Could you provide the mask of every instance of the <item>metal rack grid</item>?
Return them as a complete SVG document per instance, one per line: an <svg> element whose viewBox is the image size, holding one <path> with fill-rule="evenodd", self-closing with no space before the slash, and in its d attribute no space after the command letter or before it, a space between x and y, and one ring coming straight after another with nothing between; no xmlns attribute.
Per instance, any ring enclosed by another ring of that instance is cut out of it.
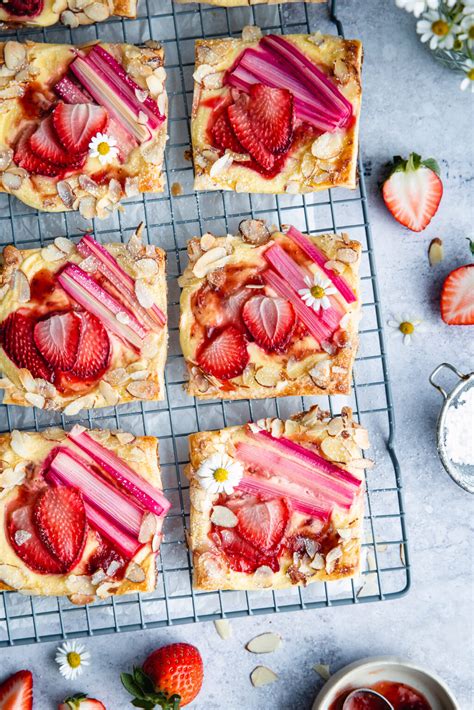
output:
<svg viewBox="0 0 474 710"><path fill-rule="evenodd" d="M152 37L165 43L170 103L170 138L166 153L167 191L162 196L148 195L127 201L126 211L94 224L96 235L103 241L125 240L140 221L147 223L146 238L168 251L170 345L166 373L166 401L90 411L84 420L33 409L0 406L0 430L42 428L56 424L68 427L76 421L95 427L118 428L159 437L164 490L174 506L165 523L159 566L159 586L153 594L128 596L80 607L58 598L26 597L16 593L0 594L0 646L149 628L221 618L369 602L399 597L409 589L410 577L399 466L394 449L394 416L385 355L380 307L362 166L358 190L330 190L303 196L275 196L222 193L193 193L192 166L184 153L189 147L189 118L192 95L193 47L195 38L238 34L245 24L257 24L266 31L299 32L322 31L342 33L335 0L328 0L328 5L257 6L228 9L197 5L173 5L171 0L141 0L137 20L112 19L105 23L72 31L56 27L35 31L5 32L3 37L81 43L97 37L105 41L142 42ZM348 403L369 430L377 466L367 472L365 531L365 569L360 578L281 591L194 593L191 582L191 559L184 540L189 508L188 485L181 469L188 460L187 435L198 429L214 429L266 416L287 416L316 402L335 412ZM241 219L252 215L276 224L291 223L309 233L346 230L364 246L361 270L363 317L351 397L294 397L277 400L197 402L183 392L184 368L178 342L178 275L186 258L186 240L207 230L221 235L235 230ZM56 215L38 213L6 195L0 195L0 246L12 242L24 249L46 244L60 234L75 238L92 225L73 212ZM180 194L170 188L174 182L181 186Z"/></svg>

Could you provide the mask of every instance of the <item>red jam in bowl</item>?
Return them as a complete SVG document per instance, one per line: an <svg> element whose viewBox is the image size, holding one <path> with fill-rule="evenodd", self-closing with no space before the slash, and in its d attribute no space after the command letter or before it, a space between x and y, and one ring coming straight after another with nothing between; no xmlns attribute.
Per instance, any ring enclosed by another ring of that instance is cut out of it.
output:
<svg viewBox="0 0 474 710"><path fill-rule="evenodd" d="M421 692L410 686L400 683L389 681L381 681L373 685L367 687L377 692L384 697L391 703L395 710L432 710L431 706ZM357 698L352 702L350 710L380 710L380 703L375 696L371 698L367 694L365 698ZM345 701L349 695L355 688L349 688L345 690L333 701L328 710L342 710Z"/></svg>

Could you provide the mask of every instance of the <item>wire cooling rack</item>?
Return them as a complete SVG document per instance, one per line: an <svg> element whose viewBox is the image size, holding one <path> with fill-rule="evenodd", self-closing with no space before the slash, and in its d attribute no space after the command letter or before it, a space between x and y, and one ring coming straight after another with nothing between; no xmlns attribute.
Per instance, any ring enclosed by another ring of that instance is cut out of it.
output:
<svg viewBox="0 0 474 710"><path fill-rule="evenodd" d="M409 570L399 468L393 445L394 427L393 408L385 358L381 318L362 165L358 190L330 190L303 196L279 196L192 192L193 169L186 152L190 145L189 123L195 38L238 34L247 23L286 33L321 31L343 34L334 0L326 5L291 4L228 9L197 5L173 5L171 0L141 0L137 20L112 19L106 23L71 31L57 26L44 30L3 33L21 39L81 43L97 37L103 40L139 43L153 37L165 44L170 102L169 142L166 152L168 191L160 196L147 195L129 201L124 212L95 223L95 233L101 241L126 240L140 221L146 222L148 242L162 246L168 254L170 346L166 372L166 402L134 404L88 412L84 425L120 429L158 436L164 488L174 507L166 520L159 564L159 584L155 593L128 596L80 607L58 598L26 597L16 593L0 594L0 646L30 643L230 617L361 603L398 597L409 588ZM316 402L337 413L343 405L350 405L369 430L377 466L367 473L364 555L366 566L360 578L282 591L196 593L192 590L191 561L185 539L189 507L188 485L181 470L188 459L187 436L194 431L238 424L265 416L287 416ZM359 351L354 370L353 387L351 397L285 398L280 400L197 402L183 392L184 366L178 342L178 276L186 260L186 240L207 230L219 234L233 233L241 220L250 216L267 219L271 224L290 223L310 233L346 230L363 244L361 279L363 306ZM29 248L47 243L60 234L77 237L92 225L74 213L56 215L37 213L11 197L0 195L0 243ZM74 419L30 408L0 406L0 430L42 428L56 424L69 427Z"/></svg>

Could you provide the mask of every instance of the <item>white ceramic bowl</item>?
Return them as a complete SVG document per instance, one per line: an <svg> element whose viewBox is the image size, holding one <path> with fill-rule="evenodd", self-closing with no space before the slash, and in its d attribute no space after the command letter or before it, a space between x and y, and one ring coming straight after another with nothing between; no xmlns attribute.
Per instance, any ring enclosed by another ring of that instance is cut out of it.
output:
<svg viewBox="0 0 474 710"><path fill-rule="evenodd" d="M407 660L393 656L381 656L370 658L362 659L343 668L332 676L323 687L314 701L313 710L327 710L341 692L348 688L369 687L375 683L385 680L403 683L420 691L431 705L432 710L461 710L453 695L444 682L439 677Z"/></svg>

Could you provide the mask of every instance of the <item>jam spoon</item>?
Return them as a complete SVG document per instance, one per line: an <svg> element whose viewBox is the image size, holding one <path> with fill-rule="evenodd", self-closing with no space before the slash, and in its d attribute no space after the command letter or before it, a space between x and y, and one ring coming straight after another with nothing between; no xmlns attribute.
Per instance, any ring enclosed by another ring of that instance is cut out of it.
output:
<svg viewBox="0 0 474 710"><path fill-rule="evenodd" d="M364 710L365 707L368 710L394 710L393 705L383 696L374 690L367 688L360 688L351 692L346 698L342 707L342 710ZM364 704L369 700L369 705Z"/></svg>

